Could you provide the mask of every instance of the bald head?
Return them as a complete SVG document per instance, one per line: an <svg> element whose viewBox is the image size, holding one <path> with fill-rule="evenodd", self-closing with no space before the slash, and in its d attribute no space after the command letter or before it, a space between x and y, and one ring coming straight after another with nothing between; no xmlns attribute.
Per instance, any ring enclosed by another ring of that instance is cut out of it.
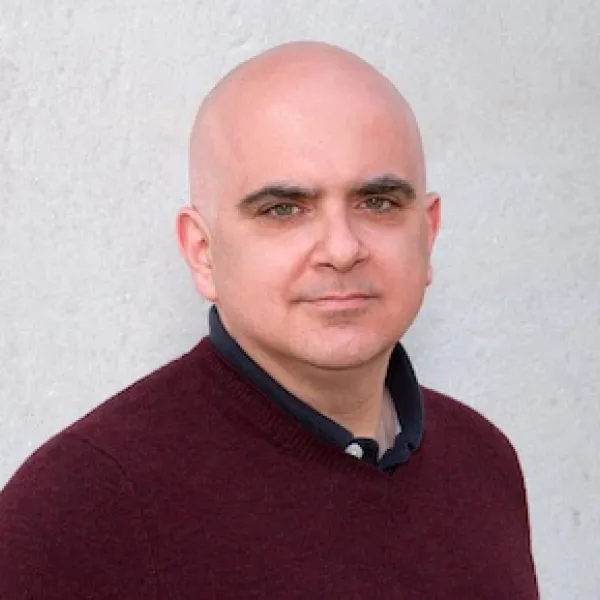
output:
<svg viewBox="0 0 600 600"><path fill-rule="evenodd" d="M214 215L225 187L239 174L237 168L244 159L242 154L268 152L267 145L273 148L282 136L320 136L326 144L323 125L339 126L342 131L362 120L384 119L404 140L405 152L409 153L418 186L424 187L425 173L421 141L415 118L408 104L391 82L373 67L357 56L341 48L318 42L294 42L275 47L237 66L215 86L202 103L193 126L190 142L190 189L192 202L208 219ZM307 126L307 118L319 125L313 130ZM298 152L302 152L302 145L298 143Z"/></svg>

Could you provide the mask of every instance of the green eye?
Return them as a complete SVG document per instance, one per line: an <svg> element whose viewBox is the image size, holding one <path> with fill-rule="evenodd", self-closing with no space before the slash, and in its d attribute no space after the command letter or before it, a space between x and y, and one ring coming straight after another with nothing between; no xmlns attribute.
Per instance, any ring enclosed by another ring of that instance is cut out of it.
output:
<svg viewBox="0 0 600 600"><path fill-rule="evenodd" d="M293 216L300 209L295 204L287 203L282 203L277 205L273 206L268 209L267 214L269 214L278 217L286 217Z"/></svg>
<svg viewBox="0 0 600 600"><path fill-rule="evenodd" d="M369 210L372 210L382 212L388 211L393 207L393 203L389 199L375 196L367 198L364 202L364 206Z"/></svg>

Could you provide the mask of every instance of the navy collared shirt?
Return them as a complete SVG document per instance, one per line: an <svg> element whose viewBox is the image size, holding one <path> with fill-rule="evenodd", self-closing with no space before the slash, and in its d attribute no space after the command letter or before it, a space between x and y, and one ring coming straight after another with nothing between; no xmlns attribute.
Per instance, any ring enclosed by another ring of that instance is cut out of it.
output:
<svg viewBox="0 0 600 600"><path fill-rule="evenodd" d="M394 445L379 458L379 446L376 440L368 438L357 438L347 429L330 419L287 391L246 354L224 327L214 304L209 311L209 338L218 351L228 360L237 371L251 380L255 386L265 394L283 410L297 420L316 435L351 455L377 466L381 471L390 471L399 465L408 461L411 455L418 447L422 439L424 424L424 411L421 391L409 358L400 343L396 344L391 355L386 378L386 386L393 400L399 425L399 431L396 436Z"/></svg>

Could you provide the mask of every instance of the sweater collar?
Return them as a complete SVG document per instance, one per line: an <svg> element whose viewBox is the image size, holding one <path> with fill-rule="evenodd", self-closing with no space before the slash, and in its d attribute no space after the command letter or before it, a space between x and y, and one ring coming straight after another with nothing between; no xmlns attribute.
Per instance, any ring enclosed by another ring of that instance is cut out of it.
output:
<svg viewBox="0 0 600 600"><path fill-rule="evenodd" d="M362 459L378 466L382 470L390 470L407 461L420 444L423 435L424 423L424 409L421 391L410 360L401 344L397 343L392 352L386 377L386 385L393 400L399 425L394 444L378 461L378 445L375 440L364 438L355 438L351 432L287 391L255 362L246 353L224 327L214 304L209 311L209 337L212 344L237 372L249 379L257 388L286 413L298 421L315 435L346 452L354 454L356 450L362 455Z"/></svg>

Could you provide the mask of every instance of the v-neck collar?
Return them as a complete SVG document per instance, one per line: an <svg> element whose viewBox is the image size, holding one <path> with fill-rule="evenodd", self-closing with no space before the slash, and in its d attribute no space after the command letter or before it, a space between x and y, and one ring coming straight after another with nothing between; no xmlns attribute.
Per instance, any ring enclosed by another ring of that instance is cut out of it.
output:
<svg viewBox="0 0 600 600"><path fill-rule="evenodd" d="M213 305L209 312L209 338L217 350L239 373L250 379L255 386L282 409L314 434L344 451L372 464L376 464L380 470L388 471L409 460L410 456L419 446L422 439L424 426L424 410L421 390L409 358L401 344L397 343L392 351L386 377L386 385L393 401L399 426L393 446L378 459L379 449L377 441L369 438L357 438L348 430L338 423L327 417L286 390L256 363L238 344L225 328L219 316L216 306Z"/></svg>

